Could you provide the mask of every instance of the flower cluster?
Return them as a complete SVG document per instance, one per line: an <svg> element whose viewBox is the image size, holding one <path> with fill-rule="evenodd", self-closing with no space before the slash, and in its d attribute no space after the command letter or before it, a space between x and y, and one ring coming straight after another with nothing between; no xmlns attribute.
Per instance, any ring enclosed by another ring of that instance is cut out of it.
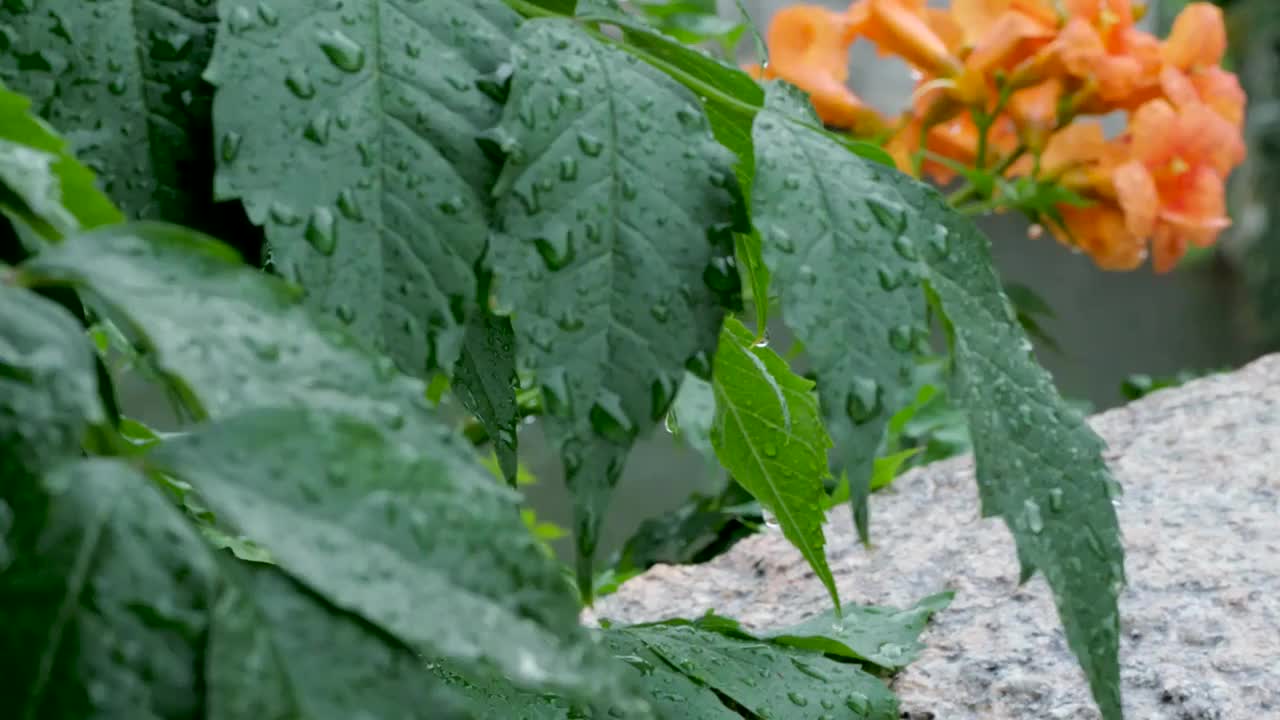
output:
<svg viewBox="0 0 1280 720"><path fill-rule="evenodd" d="M1151 254L1156 272L1171 270L1190 244L1209 246L1229 223L1225 206L1225 177L1244 160L1243 123L1246 98L1235 76L1219 67L1228 44L1222 11L1209 3L1192 3L1178 16L1168 37L1161 40L1135 26L1144 11L1129 0L953 0L948 10L927 7L926 0L856 0L844 13L813 6L794 6L777 13L768 31L770 64L752 69L758 78L781 78L807 90L822 121L859 135L885 137L887 149L904 171L949 183L959 172L967 178L994 177L966 196L986 200L985 207L1001 208L1001 191L1017 181L1058 188L1060 200L1035 213L1061 241L1086 251L1105 269L1132 269ZM847 50L858 37L874 42L881 54L896 55L912 66L917 84L910 109L899 119L886 119L847 88ZM1109 139L1095 117L1119 111L1128 118L1123 132Z"/></svg>

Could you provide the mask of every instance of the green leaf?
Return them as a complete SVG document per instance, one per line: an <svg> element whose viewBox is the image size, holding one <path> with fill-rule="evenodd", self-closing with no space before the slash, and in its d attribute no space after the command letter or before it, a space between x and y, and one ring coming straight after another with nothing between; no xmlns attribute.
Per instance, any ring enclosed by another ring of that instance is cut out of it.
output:
<svg viewBox="0 0 1280 720"><path fill-rule="evenodd" d="M642 635L623 629L605 631L602 642L618 661L631 669L632 679L650 701L658 718L696 718L700 720L736 720L742 717L726 706L713 688L704 684L660 655L642 639Z"/></svg>
<svg viewBox="0 0 1280 720"><path fill-rule="evenodd" d="M157 468L192 483L219 518L262 545L281 569L340 609L356 614L420 654L448 659L482 673L495 669L531 689L559 689L574 697L611 697L618 692L615 673L593 665L593 652L577 621L577 608L555 562L544 555L517 515L518 495L496 483L444 425L422 425L410 445L383 428L322 411L267 410L244 414L165 443L150 454Z"/></svg>
<svg viewBox="0 0 1280 720"><path fill-rule="evenodd" d="M202 715L204 637L208 629L214 566L200 538L160 494L131 467L111 461L91 460L62 466L43 480L9 477L0 486L0 506L13 524L3 539L10 549L0 581L0 690L6 698L6 715L21 720L108 717L148 720L185 720Z"/></svg>
<svg viewBox="0 0 1280 720"><path fill-rule="evenodd" d="M194 212L207 209L209 194L206 165L211 152L208 123L209 91L199 79L212 47L216 18L214 3L197 0L156 0L144 3L124 1L34 3L22 0L0 4L0 27L6 27L6 52L0 55L0 82L32 99L39 115L71 139L74 152L101 177L105 190L130 217L191 221ZM75 196L95 205L98 218L111 215L99 200L76 189ZM85 228L99 223L89 223L77 212Z"/></svg>
<svg viewBox="0 0 1280 720"><path fill-rule="evenodd" d="M493 134L509 158L495 189L500 231L491 248L499 305L513 309L519 357L535 371L543 391L550 438L558 445L575 502L580 585L589 588L600 519L634 438L666 414L688 363L706 368L722 316L721 303L731 301L739 289L730 236L734 205L729 156L713 139L695 99L671 80L587 35L567 19L528 21L519 32L519 59L502 122Z"/></svg>
<svg viewBox="0 0 1280 720"><path fill-rule="evenodd" d="M754 504L750 495L737 482L727 481L722 491L713 495L694 493L681 506L660 516L645 519L624 545L614 566L615 572L621 574L643 571L656 564L695 564L707 561L728 550L738 541L750 535L761 521L759 507Z"/></svg>
<svg viewBox="0 0 1280 720"><path fill-rule="evenodd" d="M770 304L770 272L762 256L762 241L758 232L754 230L750 233L735 234L735 246L737 262L743 273L751 292L755 315L756 326L762 334L768 327Z"/></svg>
<svg viewBox="0 0 1280 720"><path fill-rule="evenodd" d="M510 38L519 17L496 0L440 0L428 3L394 3L383 0L357 0L343 4L275 3L268 17L246 5L229 8L223 15L214 57L205 77L217 87L213 113L220 149L215 189L219 199L241 198L252 222L264 226L275 267L308 289L308 303L342 318L361 337L384 345L402 369L414 375L451 366L461 347L468 317L474 312L477 287L474 266L483 254L488 230L494 168L475 141L478 133L494 124L501 108L485 81L508 59Z"/></svg>
<svg viewBox="0 0 1280 720"><path fill-rule="evenodd" d="M50 467L58 459L78 454L87 426L105 422L105 414L98 393L94 351L78 321L62 307L31 292L5 283L4 268L0 266L0 478L18 480ZM5 514L0 504L0 518Z"/></svg>
<svg viewBox="0 0 1280 720"><path fill-rule="evenodd" d="M439 684L430 682L423 662L413 651L365 624L360 618L335 609L272 567L224 561L221 570L230 581L213 611L207 680L208 710L210 720L258 720L268 718L355 718L360 717L434 719L441 700Z"/></svg>
<svg viewBox="0 0 1280 720"><path fill-rule="evenodd" d="M1024 581L1039 569L1052 589L1070 646L1081 663L1103 717L1112 720L1121 718L1118 652L1119 626L1117 597L1124 584L1123 551L1113 500L1119 489L1102 459L1103 444L1081 415L1060 397L1049 374L1036 363L1031 348L995 273L987 240L970 220L952 211L936 191L897 173L882 173L919 223L932 228L934 241L922 248L920 270L925 273L930 298L947 321L953 361L953 401L967 412L973 444L983 514L1002 516L1015 538Z"/></svg>
<svg viewBox="0 0 1280 720"><path fill-rule="evenodd" d="M955 594L948 591L926 597L909 609L903 610L873 606L848 606L841 619L831 611L814 616L799 624L758 634L759 638L780 645L821 652L831 656L867 662L891 672L902 669L917 658L924 645L917 639L932 616L948 607Z"/></svg>
<svg viewBox="0 0 1280 720"><path fill-rule="evenodd" d="M193 231L157 223L139 223L101 229L67 239L24 264L18 271L31 283L69 285L84 292L87 298L129 334L181 394L196 417L219 416L248 408L286 405L331 406L366 419L405 429L406 438L413 436L412 419L426 414L422 383L398 374L390 360L370 354L334 322L318 319L301 306L298 288L242 265L231 248Z"/></svg>
<svg viewBox="0 0 1280 720"><path fill-rule="evenodd" d="M911 399L915 349L928 335L924 322L924 301L911 257L929 240L932 226L908 224L906 206L877 182L878 171L858 161L829 136L793 119L808 102L787 85L771 84L768 109L757 118L754 133L757 164L752 206L754 223L764 238L763 254L781 294L785 320L804 347L817 378L827 428L835 441L839 462L850 481L851 501L858 530L864 542L868 539L867 499L874 458L878 456L887 423L895 410Z"/></svg>
<svg viewBox="0 0 1280 720"><path fill-rule="evenodd" d="M825 557L823 528L825 491L823 481L828 475L827 450L832 444L824 429L811 382L793 373L784 360L767 347L758 346L752 333L733 317L725 322L715 360L713 381L717 410L711 439L720 461L733 477L777 518L785 537L798 549L826 587L838 611L841 602Z"/></svg>
<svg viewBox="0 0 1280 720"><path fill-rule="evenodd" d="M459 400L465 408L479 419L492 442L501 474L514 488L518 483L517 425L520 418L515 392L518 382L515 365L514 333L509 319L482 312L473 316L468 324L460 356L455 366L454 386Z"/></svg>
<svg viewBox="0 0 1280 720"><path fill-rule="evenodd" d="M852 664L837 662L817 653L777 647L767 643L740 640L692 627L675 625L634 627L617 631L635 636L659 656L696 682L711 689L757 717L769 717L799 720L838 717L859 720L897 720L899 703L883 682Z"/></svg>
<svg viewBox="0 0 1280 720"><path fill-rule="evenodd" d="M78 230L121 221L121 214L95 186L93 174L68 152L65 141L42 121L30 113L30 100L0 86L0 209L13 213L49 241Z"/></svg>
<svg viewBox="0 0 1280 720"><path fill-rule="evenodd" d="M711 383L691 373L686 373L684 379L668 414L667 425L674 436L712 463L716 463L715 453L710 437L715 418L716 405L714 391Z"/></svg>

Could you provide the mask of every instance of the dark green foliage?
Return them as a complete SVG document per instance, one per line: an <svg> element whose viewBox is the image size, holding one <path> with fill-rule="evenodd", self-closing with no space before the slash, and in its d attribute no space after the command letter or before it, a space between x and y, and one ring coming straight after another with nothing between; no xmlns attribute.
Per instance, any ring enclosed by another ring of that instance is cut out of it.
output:
<svg viewBox="0 0 1280 720"><path fill-rule="evenodd" d="M491 250L499 304L513 310L519 357L534 370L542 388L549 433L558 447L574 497L580 585L589 589L600 518L635 438L665 416L688 364L708 369L722 312L719 300L738 290L729 232L733 218L731 158L713 139L695 98L674 82L622 52L599 44L568 20L540 20L527 22L519 32L517 66L502 121L492 136L508 157L496 188L498 233Z"/></svg>
<svg viewBox="0 0 1280 720"><path fill-rule="evenodd" d="M950 599L937 595L906 611L836 607L793 628L751 633L724 616L586 631L563 569L543 544L533 511L493 474L518 484L517 426L534 415L557 448L576 507L577 573L583 600L656 562L699 562L723 550L771 514L836 599L822 528L830 503L850 496L864 534L866 495L908 465L974 447L984 511L1010 524L1025 575L1042 570L1106 719L1119 718L1116 606L1123 560L1100 443L1032 361L1022 329L1043 313L1025 297L1015 314L993 273L984 238L934 192L882 166L883 152L822 130L801 97L774 89L670 36L734 41L738 30L707 21L708 3L644 3L643 18L609 0L383 2L16 0L0 5L1 80L0 151L0 657L0 689L20 720L503 717L896 718L884 677L915 657L922 625ZM647 523L602 577L591 572L600 520L635 439L659 423L730 472L721 490ZM154 431L118 411L114 384L126 370L161 383L182 412L177 432ZM772 293L800 343L783 357L764 343ZM282 279L241 263L236 250L195 230L242 226L241 207L259 227L229 237ZM928 317L948 329L950 355L930 355ZM755 333L740 322L744 286L755 303ZM492 442L497 472L463 441ZM1029 205L1046 200L1040 188L1021 188ZM803 348L809 376L788 366ZM830 476L830 429L840 473Z"/></svg>

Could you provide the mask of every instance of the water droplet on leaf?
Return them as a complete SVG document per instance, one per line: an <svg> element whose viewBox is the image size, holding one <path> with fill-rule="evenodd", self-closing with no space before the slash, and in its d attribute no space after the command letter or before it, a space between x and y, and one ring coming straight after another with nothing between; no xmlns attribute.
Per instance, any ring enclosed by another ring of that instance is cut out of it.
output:
<svg viewBox="0 0 1280 720"><path fill-rule="evenodd" d="M337 237L336 219L332 211L327 207L321 206L313 209L308 220L304 235L307 242L318 252L327 256L332 255L336 249Z"/></svg>
<svg viewBox="0 0 1280 720"><path fill-rule="evenodd" d="M344 72L352 73L360 71L365 66L365 49L340 30L320 31L318 38L321 49L333 65Z"/></svg>
<svg viewBox="0 0 1280 720"><path fill-rule="evenodd" d="M846 399L846 413L855 424L863 424L874 418L880 413L882 401L882 390L879 384L875 380L868 378L855 378L851 385L851 389Z"/></svg>

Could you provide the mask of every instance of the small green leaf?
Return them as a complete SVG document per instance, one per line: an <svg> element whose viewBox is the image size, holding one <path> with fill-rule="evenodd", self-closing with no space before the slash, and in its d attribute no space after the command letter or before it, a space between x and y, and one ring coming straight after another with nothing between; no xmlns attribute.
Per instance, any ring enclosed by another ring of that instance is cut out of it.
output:
<svg viewBox="0 0 1280 720"><path fill-rule="evenodd" d="M0 27L5 27L4 53L0 54L0 82L32 98L39 115L71 139L73 152L102 177L104 191L131 217L190 222L194 216L207 211L210 198L207 163L212 152L208 126L209 90L199 79L213 44L217 9L213 3L190 0L156 0L140 4L126 0L105 0L93 3L67 2L42 3L37 11L26 1L0 3ZM109 220L113 214L84 183L65 193L73 204L96 205L92 212L100 221L92 222L73 209L85 229Z"/></svg>
<svg viewBox="0 0 1280 720"><path fill-rule="evenodd" d="M798 116L806 102L790 87L774 83L769 90L768 109L759 115L754 129L757 165L752 207L754 220L764 239L763 255L780 290L787 324L801 341L817 376L825 420L834 440L842 469L849 477L854 518L864 543L868 538L867 499L874 458L879 454L886 426L893 413L910 399L917 345L927 334L923 320L925 303L911 257L930 240L931 226L908 223L909 208L877 182L877 170L856 160L829 136L790 118Z"/></svg>
<svg viewBox="0 0 1280 720"><path fill-rule="evenodd" d="M683 669L674 665L644 642L641 634L622 629L606 631L603 635L603 643L619 664L629 668L634 681L651 704L658 718L696 718L700 720L738 720L742 716L725 706L713 686L704 684Z"/></svg>
<svg viewBox="0 0 1280 720"><path fill-rule="evenodd" d="M837 609L841 603L824 553L824 478L828 476L827 451L832 444L824 429L811 382L793 373L784 360L768 348L757 345L753 334L732 317L725 322L715 360L713 381L717 410L711 439L720 460L729 473L777 518L785 537L799 550L829 592Z"/></svg>
<svg viewBox="0 0 1280 720"><path fill-rule="evenodd" d="M509 319L481 312L470 318L459 358L455 366L454 386L459 400L465 408L479 419L493 444L497 462L506 481L514 487L518 484L517 424L519 420L519 410L516 399L515 337Z"/></svg>
<svg viewBox="0 0 1280 720"><path fill-rule="evenodd" d="M78 321L60 306L27 290L6 284L0 276L0 477L6 481L32 475L50 467L58 460L78 454L87 426L104 422L106 417L98 393L94 351Z"/></svg>
<svg viewBox="0 0 1280 720"><path fill-rule="evenodd" d="M260 720L268 718L319 718L398 717L427 720L438 716L431 709L440 706L440 684L431 682L417 653L365 624L362 619L336 609L275 569L225 560L220 567L229 581L213 612L208 665L208 716L213 720Z"/></svg>
<svg viewBox="0 0 1280 720"><path fill-rule="evenodd" d="M21 720L106 717L158 720L185 720L202 715L204 644L212 595L214 567L202 540L146 479L124 464L100 459L63 465L42 480L16 478L6 474L0 490L0 515L14 523L2 537L11 555L3 559L0 580L0 688L6 699L6 716Z"/></svg>
<svg viewBox="0 0 1280 720"><path fill-rule="evenodd" d="M1002 516L1016 541L1023 580L1041 570L1052 589L1068 642L1082 665L1103 718L1117 720L1122 716L1118 656L1119 634L1118 595L1124 584L1123 551L1113 500L1120 490L1102 458L1103 444L1081 415L1060 397L1049 374L1036 363L1028 340L993 268L988 241L970 220L953 211L936 191L895 172L882 175L921 224L933 228L936 241L923 246L920 256L931 300L947 321L953 361L953 402L967 413L973 443L983 514Z"/></svg>
<svg viewBox="0 0 1280 720"><path fill-rule="evenodd" d="M735 234L735 245L737 262L744 274L751 292L756 325L760 332L764 332L768 325L770 306L770 272L762 256L762 241L758 232L753 230L750 234Z"/></svg>
<svg viewBox="0 0 1280 720"><path fill-rule="evenodd" d="M509 155L495 189L500 231L490 245L499 305L512 309L519 359L534 371L542 388L549 435L559 449L574 498L580 586L589 589L600 520L633 441L667 413L688 363L706 370L722 316L721 304L734 301L739 287L730 238L735 204L730 156L714 140L695 98L674 82L619 51L596 41L571 20L529 20L518 33L519 56L502 122L492 135Z"/></svg>
<svg viewBox="0 0 1280 720"><path fill-rule="evenodd" d="M891 672L902 669L917 658L924 645L917 639L932 616L948 607L955 594L947 591L924 598L911 608L903 610L873 606L848 606L840 619L830 610L791 627L759 633L757 637L785 646L817 651L832 656L867 662Z"/></svg>
<svg viewBox="0 0 1280 720"><path fill-rule="evenodd" d="M242 265L231 248L196 232L156 222L104 228L67 239L20 266L23 276L38 284L66 284L82 291L105 314L131 335L187 402L196 417L219 416L248 408L286 405L333 406L363 418L406 430L410 438L414 418L426 414L423 384L399 374L389 359L371 354L334 322L319 319L300 306L298 288Z"/></svg>
<svg viewBox="0 0 1280 720"><path fill-rule="evenodd" d="M461 347L468 317L475 311L477 288L474 266L484 252L490 221L489 189L496 173L475 138L497 120L501 104L481 87L506 59L518 16L497 0L440 0L428 3L395 3L384 0L356 0L336 5L292 2L274 3L270 19L244 5L224 12L214 55L205 77L216 86L214 121L220 149L215 189L219 198L241 198L251 220L265 229L275 267L308 289L308 303L344 320L357 335L385 347L403 370L414 375L451 367Z"/></svg>
<svg viewBox="0 0 1280 720"><path fill-rule="evenodd" d="M51 241L78 230L119 222L123 217L96 187L94 175L70 154L63 139L30 112L30 100L0 86L0 209L17 214L21 220ZM12 195L7 199L5 189Z"/></svg>
<svg viewBox="0 0 1280 720"><path fill-rule="evenodd" d="M617 696L616 676L606 667L593 667L590 646L577 621L577 608L556 562L544 555L517 515L518 495L494 482L455 436L443 425L421 425L411 445L384 429L333 413L278 409L244 414L165 443L149 456L160 470L191 482L219 518L262 545L281 569L340 609L354 613L424 656L446 658L481 674L494 667L523 686L538 690L558 689L576 698Z"/></svg>
<svg viewBox="0 0 1280 720"><path fill-rule="evenodd" d="M852 664L837 662L820 654L758 642L740 640L692 627L675 625L626 628L615 632L633 635L670 664L699 684L707 687L758 717L786 718L790 720L818 720L825 717L841 717L856 720L898 720L898 702L883 682Z"/></svg>

